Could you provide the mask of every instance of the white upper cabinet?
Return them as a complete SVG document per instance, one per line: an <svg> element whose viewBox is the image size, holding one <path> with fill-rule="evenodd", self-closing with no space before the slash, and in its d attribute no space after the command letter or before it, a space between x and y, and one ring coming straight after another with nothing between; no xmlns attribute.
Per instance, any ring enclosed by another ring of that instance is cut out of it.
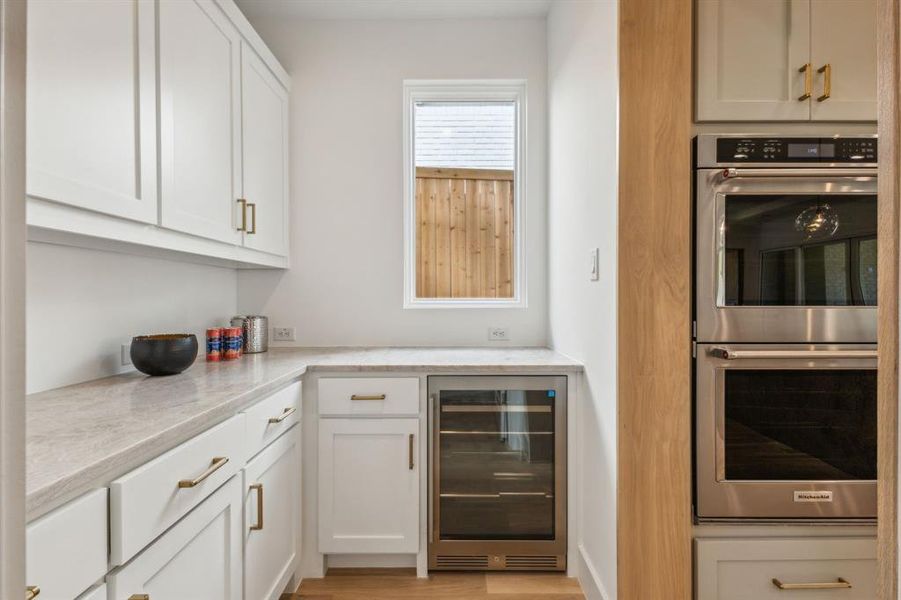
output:
<svg viewBox="0 0 901 600"><path fill-rule="evenodd" d="M159 51L161 174L161 224L165 227L199 236L237 244L242 240L236 222L236 201L240 187L240 35L213 0L160 0L159 5Z"/></svg>
<svg viewBox="0 0 901 600"><path fill-rule="evenodd" d="M27 63L27 191L29 195L128 219L150 223L157 222L156 104L154 3L150 0L69 0L28 2Z"/></svg>
<svg viewBox="0 0 901 600"><path fill-rule="evenodd" d="M822 121L865 120L877 120L876 95L876 42L875 35L876 13L876 0L816 0L811 3L811 59L816 75L811 111L812 120ZM827 83L831 86L829 97L825 99Z"/></svg>
<svg viewBox="0 0 901 600"><path fill-rule="evenodd" d="M696 117L698 121L875 121L876 68L875 45L875 0L698 0L696 42ZM825 99L827 79L831 79L831 94Z"/></svg>
<svg viewBox="0 0 901 600"><path fill-rule="evenodd" d="M809 103L797 100L804 92L804 74L798 71L809 61L809 0L698 0L697 62L697 111L699 120L808 120Z"/></svg>
<svg viewBox="0 0 901 600"><path fill-rule="evenodd" d="M249 45L244 43L242 47L242 130L243 198L246 203L246 212L244 246L276 255L286 255L288 248L287 230L288 188L288 92Z"/></svg>

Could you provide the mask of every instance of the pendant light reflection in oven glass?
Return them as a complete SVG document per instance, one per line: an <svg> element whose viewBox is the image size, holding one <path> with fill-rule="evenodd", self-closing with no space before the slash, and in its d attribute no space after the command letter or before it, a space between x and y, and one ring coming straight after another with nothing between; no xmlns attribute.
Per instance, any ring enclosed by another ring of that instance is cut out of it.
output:
<svg viewBox="0 0 901 600"><path fill-rule="evenodd" d="M804 210L795 218L795 229L805 234L805 241L830 238L836 233L839 227L839 217L837 211L827 203L819 203Z"/></svg>

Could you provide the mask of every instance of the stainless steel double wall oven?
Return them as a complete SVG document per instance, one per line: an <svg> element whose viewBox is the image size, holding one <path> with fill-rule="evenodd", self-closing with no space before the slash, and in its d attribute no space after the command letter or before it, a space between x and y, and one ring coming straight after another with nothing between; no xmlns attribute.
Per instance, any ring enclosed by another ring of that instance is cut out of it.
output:
<svg viewBox="0 0 901 600"><path fill-rule="evenodd" d="M702 135L696 139L695 284L696 513L700 519L871 519L876 517L876 439L877 141L875 136L800 138L770 136Z"/></svg>

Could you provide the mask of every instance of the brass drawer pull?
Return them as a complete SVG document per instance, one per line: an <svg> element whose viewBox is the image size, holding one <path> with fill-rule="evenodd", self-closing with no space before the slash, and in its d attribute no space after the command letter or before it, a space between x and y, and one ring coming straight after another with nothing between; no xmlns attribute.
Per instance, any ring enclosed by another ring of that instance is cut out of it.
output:
<svg viewBox="0 0 901 600"><path fill-rule="evenodd" d="M257 223L256 216L256 204L247 202L247 206L251 209L251 224L252 222L251 229L246 233L251 234L256 234L257 232L256 221Z"/></svg>
<svg viewBox="0 0 901 600"><path fill-rule="evenodd" d="M414 434L410 433L409 436L409 461L408 466L409 470L413 470L415 465L414 460Z"/></svg>
<svg viewBox="0 0 901 600"><path fill-rule="evenodd" d="M852 587L851 583L843 578L839 578L834 582L806 583L787 583L783 582L777 578L772 578L772 584L781 590L813 590L836 589L844 589Z"/></svg>
<svg viewBox="0 0 901 600"><path fill-rule="evenodd" d="M812 95L812 67L811 63L807 63L799 69L799 72L805 73L805 90L804 94L799 97L797 101L804 101L809 99Z"/></svg>
<svg viewBox="0 0 901 600"><path fill-rule="evenodd" d="M267 419L269 424L274 424L280 423L285 420L285 419L296 411L296 407L289 407L291 408L286 408L280 416Z"/></svg>
<svg viewBox="0 0 901 600"><path fill-rule="evenodd" d="M135 594L130 596L128 600L150 600L150 595L148 594Z"/></svg>
<svg viewBox="0 0 901 600"><path fill-rule="evenodd" d="M229 461L228 457L214 457L209 467L195 479L185 480L181 480L177 483L179 488L192 488L198 485L205 480Z"/></svg>
<svg viewBox="0 0 901 600"><path fill-rule="evenodd" d="M386 394L372 395L357 395L355 394L351 396L351 401L377 401L386 399Z"/></svg>
<svg viewBox="0 0 901 600"><path fill-rule="evenodd" d="M41 592L40 587L36 586L26 586L25 600L31 600L37 597Z"/></svg>
<svg viewBox="0 0 901 600"><path fill-rule="evenodd" d="M831 89L832 69L831 64L827 64L818 69L818 73L825 73L824 78L824 93L817 98L818 102L823 102L831 97Z"/></svg>
<svg viewBox="0 0 901 600"><path fill-rule="evenodd" d="M239 231L247 232L247 203L246 199L240 198L236 201L241 204L241 225L236 229Z"/></svg>
<svg viewBox="0 0 901 600"><path fill-rule="evenodd" d="M250 489L257 491L257 506L258 520L255 525L251 525L250 530L253 531L262 530L264 525L264 514L263 485L264 484L258 483L250 486Z"/></svg>

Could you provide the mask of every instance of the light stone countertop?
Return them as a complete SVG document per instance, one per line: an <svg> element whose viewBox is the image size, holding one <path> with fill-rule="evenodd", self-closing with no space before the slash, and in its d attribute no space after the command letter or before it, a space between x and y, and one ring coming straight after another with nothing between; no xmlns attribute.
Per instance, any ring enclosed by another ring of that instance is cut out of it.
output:
<svg viewBox="0 0 901 600"><path fill-rule="evenodd" d="M134 372L29 395L26 401L26 509L29 522L92 489L98 488L226 419L274 391L310 372L395 372L482 374L565 374L583 370L580 363L546 348L300 348L296 349L272 349L264 354L246 355L236 362L206 363L201 354L193 366L178 376L150 377Z"/></svg>

